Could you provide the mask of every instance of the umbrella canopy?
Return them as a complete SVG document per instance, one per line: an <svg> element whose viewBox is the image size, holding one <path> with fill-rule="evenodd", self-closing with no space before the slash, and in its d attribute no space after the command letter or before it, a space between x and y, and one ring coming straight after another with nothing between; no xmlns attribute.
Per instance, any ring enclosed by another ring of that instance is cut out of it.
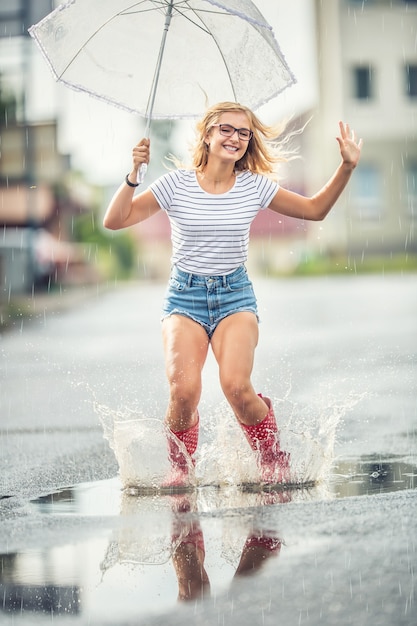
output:
<svg viewBox="0 0 417 626"><path fill-rule="evenodd" d="M270 26L251 0L68 0L36 25L28 29L40 48L57 80L74 89L85 92L104 101L148 118L165 119L192 117L202 114L207 107L219 101L230 100L239 102L254 109L278 95L284 89L294 83L295 79L284 58Z"/></svg>

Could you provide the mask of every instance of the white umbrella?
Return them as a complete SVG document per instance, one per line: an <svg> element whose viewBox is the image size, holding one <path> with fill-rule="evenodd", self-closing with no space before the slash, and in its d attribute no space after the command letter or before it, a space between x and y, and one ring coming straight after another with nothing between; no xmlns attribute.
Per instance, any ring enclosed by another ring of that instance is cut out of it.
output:
<svg viewBox="0 0 417 626"><path fill-rule="evenodd" d="M210 105L227 100L236 101L255 109L276 96L295 81L276 40L271 27L251 0L68 0L28 31L38 44L57 81L124 109L146 117L148 136L151 119L173 119L199 116Z"/></svg>

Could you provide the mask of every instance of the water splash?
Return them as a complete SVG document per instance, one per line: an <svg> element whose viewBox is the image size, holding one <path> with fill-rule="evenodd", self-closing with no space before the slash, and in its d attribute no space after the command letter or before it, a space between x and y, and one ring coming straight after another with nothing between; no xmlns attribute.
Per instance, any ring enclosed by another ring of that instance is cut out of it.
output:
<svg viewBox="0 0 417 626"><path fill-rule="evenodd" d="M337 431L347 413L363 398L353 393L337 403L329 394L323 394L320 405L300 406L287 398L282 399L272 398L280 432L281 448L291 454L290 483L299 485L325 483L329 478L333 462ZM116 456L121 482L125 488L146 487L159 488L170 473L167 442L171 434L161 419L149 417L136 410L115 411L96 402L95 407L103 427L104 434ZM213 411L205 413L204 406L200 407L202 415L200 441L195 460L195 469L190 462L190 483L196 486L213 485L224 487L236 485L256 484L261 481L255 452L251 450L228 404L224 401Z"/></svg>
<svg viewBox="0 0 417 626"><path fill-rule="evenodd" d="M135 566L160 565L168 562L186 531L180 528L174 539L173 533L178 523L175 513L175 499L167 497L163 498L157 496L151 497L132 497L126 492L122 494L119 525L114 530L101 565L103 576L110 568L120 564ZM192 509L196 510L195 504Z"/></svg>
<svg viewBox="0 0 417 626"><path fill-rule="evenodd" d="M129 409L122 411L115 411L95 402L95 409L98 414L103 427L104 435L114 453L119 466L119 473L121 482L124 489L158 489L168 480L171 470L168 452L168 444L170 440L174 440L177 447L186 457L186 450L182 443L177 440L161 419L145 416L138 411ZM194 467L190 458L189 463L189 484L194 483Z"/></svg>
<svg viewBox="0 0 417 626"><path fill-rule="evenodd" d="M363 399L363 395L353 392L337 402L331 395L323 395L320 403L303 406L297 405L287 400L281 405L280 409L288 418L282 432L282 441L283 447L291 451L291 464L294 482L309 483L307 482L324 483L329 479L331 468L334 462L334 450L337 439L337 432L347 414Z"/></svg>

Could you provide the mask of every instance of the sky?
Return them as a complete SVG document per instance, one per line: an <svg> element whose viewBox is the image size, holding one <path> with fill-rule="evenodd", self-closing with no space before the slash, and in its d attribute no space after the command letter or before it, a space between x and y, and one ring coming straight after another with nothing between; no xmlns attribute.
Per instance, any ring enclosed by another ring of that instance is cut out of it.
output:
<svg viewBox="0 0 417 626"><path fill-rule="evenodd" d="M31 119L41 120L50 119L58 115L59 122L59 148L62 153L71 153L73 168L82 170L90 181L97 184L112 185L130 169L132 147L143 135L144 124L141 118L100 102L85 94L79 93L55 82L50 71L32 39L27 42L36 48L31 58L29 112ZM269 124L280 119L313 108L317 99L317 90L314 11L314 0L282 0L275 2L268 0L255 0L256 5L272 27L284 55L298 82L278 97L258 110L260 117ZM176 141L180 144L178 153L183 151L191 136L194 122L181 122L176 134Z"/></svg>

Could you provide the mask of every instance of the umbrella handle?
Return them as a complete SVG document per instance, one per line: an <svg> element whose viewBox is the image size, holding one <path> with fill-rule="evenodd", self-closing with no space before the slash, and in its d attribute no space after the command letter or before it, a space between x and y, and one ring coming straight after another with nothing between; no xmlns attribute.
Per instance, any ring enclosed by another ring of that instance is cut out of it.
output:
<svg viewBox="0 0 417 626"><path fill-rule="evenodd" d="M144 180L146 175L147 169L147 165L146 163L142 163L138 171L137 178L138 185L139 184L143 183Z"/></svg>
<svg viewBox="0 0 417 626"><path fill-rule="evenodd" d="M151 123L153 110L157 87L159 81L159 77L162 60L167 34L169 29L172 16L174 1L170 0L165 17L165 23L156 66L151 91L148 102L146 114L147 122L144 136L149 137L150 125ZM137 178L137 182L141 184L145 177L147 170L147 164L143 163L139 169Z"/></svg>

